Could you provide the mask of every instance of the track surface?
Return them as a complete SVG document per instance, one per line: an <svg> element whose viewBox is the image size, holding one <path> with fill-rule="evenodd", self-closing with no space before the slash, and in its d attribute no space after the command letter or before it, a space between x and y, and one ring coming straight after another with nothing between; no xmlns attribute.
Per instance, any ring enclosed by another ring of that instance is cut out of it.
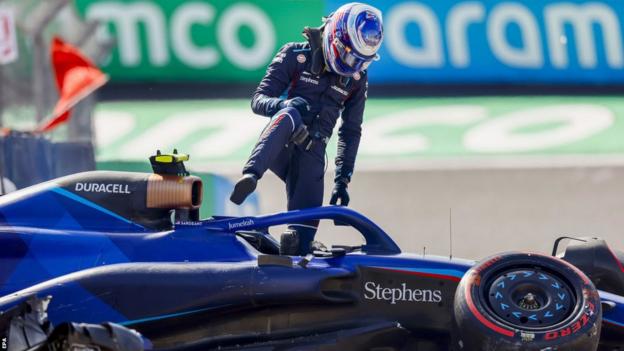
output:
<svg viewBox="0 0 624 351"><path fill-rule="evenodd" d="M532 169L528 168L464 170L408 170L389 172L367 171L356 174L350 188L352 203L351 207L371 217L394 238L405 252L422 253L425 246L428 254L449 255L449 210L452 209L453 255L459 257L478 259L499 251L525 250L549 253L555 238L560 235L604 237L615 248L624 250L624 167L562 167L555 169ZM266 175L258 186L262 212L281 211L285 206L285 197L282 183L273 175ZM323 223L318 237L325 243L357 243L360 237L349 230L335 229L331 223ZM326 178L326 203L329 196L332 176Z"/></svg>

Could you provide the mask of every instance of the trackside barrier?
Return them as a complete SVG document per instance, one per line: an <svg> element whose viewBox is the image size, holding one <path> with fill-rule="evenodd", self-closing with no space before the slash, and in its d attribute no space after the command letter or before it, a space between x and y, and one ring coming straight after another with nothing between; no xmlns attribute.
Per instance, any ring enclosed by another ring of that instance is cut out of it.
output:
<svg viewBox="0 0 624 351"><path fill-rule="evenodd" d="M0 190L2 194L9 192L14 186L19 189L58 177L78 172L91 170L95 169L95 160L93 146L87 142L54 142L44 137L20 132L11 132L7 135L0 137L0 179L5 179L0 184Z"/></svg>

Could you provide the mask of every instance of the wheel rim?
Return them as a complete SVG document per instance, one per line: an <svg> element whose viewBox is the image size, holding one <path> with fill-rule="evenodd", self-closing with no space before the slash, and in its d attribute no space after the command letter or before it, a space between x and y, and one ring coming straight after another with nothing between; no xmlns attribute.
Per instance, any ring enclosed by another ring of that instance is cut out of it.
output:
<svg viewBox="0 0 624 351"><path fill-rule="evenodd" d="M552 273L536 269L514 269L495 276L486 287L488 306L499 321L516 328L530 330L537 330L554 326L568 318L573 312L575 304L575 298L571 288L567 281Z"/></svg>

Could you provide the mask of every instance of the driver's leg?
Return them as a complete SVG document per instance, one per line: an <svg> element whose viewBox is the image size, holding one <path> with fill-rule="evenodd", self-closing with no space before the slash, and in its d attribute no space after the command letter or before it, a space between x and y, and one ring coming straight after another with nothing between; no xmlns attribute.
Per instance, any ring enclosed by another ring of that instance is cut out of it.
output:
<svg viewBox="0 0 624 351"><path fill-rule="evenodd" d="M324 151L325 145L321 143L316 143L311 150L307 151L302 150L297 146L290 163L290 166L286 181L286 185L288 202L288 210L303 209L321 206L323 201L324 181ZM315 221L306 221L289 225L289 228L297 231L299 239L299 255L304 255L309 253L311 244L317 231L319 220Z"/></svg>
<svg viewBox="0 0 624 351"><path fill-rule="evenodd" d="M302 124L301 116L295 108L289 107L279 110L264 129L247 162L243 169L243 176L238 180L230 197L231 201L239 205L255 190L257 182L274 162L284 148L290 141L293 134Z"/></svg>

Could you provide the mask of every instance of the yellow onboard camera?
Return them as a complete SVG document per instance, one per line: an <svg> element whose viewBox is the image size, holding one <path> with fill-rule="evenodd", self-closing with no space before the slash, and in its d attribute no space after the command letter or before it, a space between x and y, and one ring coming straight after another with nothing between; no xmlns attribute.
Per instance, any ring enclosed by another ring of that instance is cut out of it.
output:
<svg viewBox="0 0 624 351"><path fill-rule="evenodd" d="M189 172L185 169L184 161L188 161L190 157L188 154L178 154L177 149L173 149L173 153L168 154L164 154L158 149L156 155L151 156L149 159L154 173L162 175L189 176Z"/></svg>

